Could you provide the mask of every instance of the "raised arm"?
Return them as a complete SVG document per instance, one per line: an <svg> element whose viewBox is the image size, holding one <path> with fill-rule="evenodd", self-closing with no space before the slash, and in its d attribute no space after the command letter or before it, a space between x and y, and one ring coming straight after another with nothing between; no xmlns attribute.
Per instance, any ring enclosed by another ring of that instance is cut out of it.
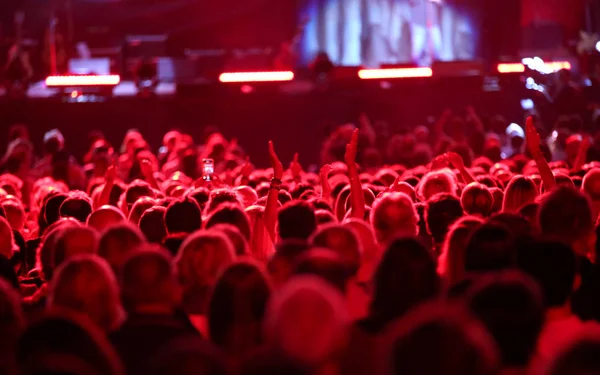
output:
<svg viewBox="0 0 600 375"><path fill-rule="evenodd" d="M292 161L289 168L295 182L298 183L302 181L302 177L303 171L302 167L299 161L299 154L296 152Z"/></svg>
<svg viewBox="0 0 600 375"><path fill-rule="evenodd" d="M526 122L526 138L527 148L535 161L540 175L546 189L548 191L552 190L556 185L555 177L541 151L540 146L540 137L534 125L533 117L529 116Z"/></svg>
<svg viewBox="0 0 600 375"><path fill-rule="evenodd" d="M463 158L458 154L454 152L448 152L445 156L450 164L460 172L460 176L465 184L469 184L470 183L475 182L475 178L472 175L467 169L464 164Z"/></svg>
<svg viewBox="0 0 600 375"><path fill-rule="evenodd" d="M105 183L100 194L97 205L94 209L101 207L104 205L108 205L110 201L110 195L115 182L116 176L116 167L113 163L113 165L109 166L106 172Z"/></svg>
<svg viewBox="0 0 600 375"><path fill-rule="evenodd" d="M576 173L580 171L583 167L587 160L587 155L589 148L591 145L591 138L587 135L583 135L581 143L578 152L577 156L571 169L571 172Z"/></svg>
<svg viewBox="0 0 600 375"><path fill-rule="evenodd" d="M333 169L330 164L326 164L321 168L320 172L321 194L321 198L325 200L331 204L331 194L332 190L329 181L329 174Z"/></svg>
<svg viewBox="0 0 600 375"><path fill-rule="evenodd" d="M269 141L269 154L271 163L273 170L273 176L268 194L265 208L264 219L266 229L272 241L275 242L276 238L276 224L277 220L278 198L281 187L283 174L283 166L274 149L273 141Z"/></svg>
<svg viewBox="0 0 600 375"><path fill-rule="evenodd" d="M356 163L356 158L358 143L358 138L359 130L355 129L352 135L351 142L346 147L345 160L348 168L349 178L350 178L352 210L352 217L361 219L364 219L365 211L364 197Z"/></svg>
<svg viewBox="0 0 600 375"><path fill-rule="evenodd" d="M371 146L375 145L376 139L376 133L373 127L369 118L366 114L367 113L363 113L360 115L359 122L359 126L361 131L367 138Z"/></svg>
<svg viewBox="0 0 600 375"><path fill-rule="evenodd" d="M147 183L148 182L152 188L160 191L160 187L157 181L154 176L154 170L151 161L145 159L140 162L141 171Z"/></svg>
<svg viewBox="0 0 600 375"><path fill-rule="evenodd" d="M466 109L468 118L471 119L472 122L475 126L477 131L481 132L485 131L483 123L480 118L473 106L468 106Z"/></svg>

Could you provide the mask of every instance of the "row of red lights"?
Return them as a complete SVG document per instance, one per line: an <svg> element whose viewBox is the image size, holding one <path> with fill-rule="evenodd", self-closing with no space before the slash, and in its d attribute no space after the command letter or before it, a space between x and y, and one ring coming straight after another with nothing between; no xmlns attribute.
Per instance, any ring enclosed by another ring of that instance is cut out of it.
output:
<svg viewBox="0 0 600 375"><path fill-rule="evenodd" d="M114 86L120 83L120 75L67 75L65 76L49 76L46 80L46 86L51 87L97 86ZM230 72L222 73L219 77L219 81L223 83L279 82L293 81L295 74L291 71L262 71L260 72ZM424 78L433 76L432 68L387 68L385 69L359 69L358 76L362 80L383 79ZM524 73L527 67L521 63L502 63L497 66L498 72L503 74L508 73ZM571 70L571 64L568 62L548 62L544 64L546 68L556 71L563 69Z"/></svg>

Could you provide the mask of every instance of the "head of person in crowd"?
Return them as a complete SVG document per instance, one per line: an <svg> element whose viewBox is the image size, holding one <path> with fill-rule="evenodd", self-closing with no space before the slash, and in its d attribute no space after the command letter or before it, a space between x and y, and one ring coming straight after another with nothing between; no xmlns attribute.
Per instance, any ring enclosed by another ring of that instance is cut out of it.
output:
<svg viewBox="0 0 600 375"><path fill-rule="evenodd" d="M167 228L164 219L166 208L161 206L157 206L147 209L141 216L139 223L139 228L149 242L154 243L161 244L167 235Z"/></svg>
<svg viewBox="0 0 600 375"><path fill-rule="evenodd" d="M170 203L165 212L164 219L168 234L183 233L192 233L202 227L202 215L199 207L195 200L188 198L182 198Z"/></svg>
<svg viewBox="0 0 600 375"><path fill-rule="evenodd" d="M378 243L384 246L390 241L396 237L401 236L415 236L418 232L418 227L419 217L410 197L402 193L388 193L378 198L374 203L371 213L370 221L375 233L376 237Z"/></svg>
<svg viewBox="0 0 600 375"><path fill-rule="evenodd" d="M225 234L215 230L202 230L194 233L184 240L174 260L175 267L179 281L183 289L183 308L189 315L204 315L209 292L216 282L221 272L235 260L235 249Z"/></svg>
<svg viewBox="0 0 600 375"><path fill-rule="evenodd" d="M5 213L7 219L12 229L21 233L23 233L25 227L26 219L26 215L25 210L21 201L15 198L15 199L3 199L1 205Z"/></svg>
<svg viewBox="0 0 600 375"><path fill-rule="evenodd" d="M347 270L347 277L355 277L361 265L362 247L357 235L351 228L338 224L329 224L320 228L310 237L309 242L312 246L325 248L331 250L337 254Z"/></svg>
<svg viewBox="0 0 600 375"><path fill-rule="evenodd" d="M257 260L260 260L260 258L253 257L250 252L249 246L247 241L238 228L230 224L217 224L212 227L213 230L219 231L226 235L234 247L236 257L242 257L247 256L252 257Z"/></svg>
<svg viewBox="0 0 600 375"><path fill-rule="evenodd" d="M485 222L480 218L473 216L465 216L457 221L452 225L446 238L443 247L442 252L438 260L438 272L449 287L453 286L464 280L466 275L465 266L465 257L467 245L471 236L476 229Z"/></svg>
<svg viewBox="0 0 600 375"><path fill-rule="evenodd" d="M545 195L541 201L538 213L538 221L540 230L543 235L560 241L568 245L579 255L592 258L594 253L596 240L595 227L595 223L592 216L592 209L589 198L582 193L572 188L565 187L561 187Z"/></svg>
<svg viewBox="0 0 600 375"><path fill-rule="evenodd" d="M142 197L136 201L129 212L128 221L132 223L137 226L139 223L141 217L146 210L155 206L159 203L155 199L148 197Z"/></svg>
<svg viewBox="0 0 600 375"><path fill-rule="evenodd" d="M416 308L395 324L386 336L384 350L389 356L384 363L385 373L398 375L405 374L411 375L426 374L459 375L474 375L497 374L499 370L499 356L493 340L479 321L458 305L450 305L440 302L431 302Z"/></svg>
<svg viewBox="0 0 600 375"><path fill-rule="evenodd" d="M64 229L72 227L78 227L81 225L77 220L70 218L63 218L48 227L37 250L36 259L36 266L41 275L40 275L44 281L51 281L55 267L55 256L58 238L62 235Z"/></svg>
<svg viewBox="0 0 600 375"><path fill-rule="evenodd" d="M210 214L205 223L205 228L209 229L219 224L229 224L235 226L248 242L251 238L251 228L249 219L247 213L238 205L226 203L222 204Z"/></svg>
<svg viewBox="0 0 600 375"><path fill-rule="evenodd" d="M500 270L510 268L516 266L516 252L514 239L512 234L508 228L501 224L485 223L475 229L468 241L465 251L465 272L477 273Z"/></svg>
<svg viewBox="0 0 600 375"><path fill-rule="evenodd" d="M122 212L114 206L108 205L104 205L92 212L87 221L87 225L95 229L99 232L101 232L108 227L115 224L125 221L126 219Z"/></svg>
<svg viewBox="0 0 600 375"><path fill-rule="evenodd" d="M502 208L502 212L517 212L523 206L534 201L538 195L538 188L531 178L520 175L512 178L508 184L504 192L504 196Z"/></svg>
<svg viewBox="0 0 600 375"><path fill-rule="evenodd" d="M526 370L535 352L537 341L545 319L542 293L536 282L528 276L520 272L514 271L504 271L496 274L492 273L481 278L469 289L465 298L470 310L486 327L497 343L500 352L502 366L509 369Z"/></svg>
<svg viewBox="0 0 600 375"><path fill-rule="evenodd" d="M238 205L243 208L239 194L236 191L228 189L217 189L210 192L208 203L207 201L204 213L208 215L218 208L221 204L225 203L229 203Z"/></svg>
<svg viewBox="0 0 600 375"><path fill-rule="evenodd" d="M92 206L90 198L86 194L82 192L73 192L61 203L59 210L59 215L62 217L72 217L76 219L82 223L86 223L88 217L92 212Z"/></svg>
<svg viewBox="0 0 600 375"><path fill-rule="evenodd" d="M590 326L581 336L563 343L563 347L551 362L545 369L536 369L543 371L544 375L593 374L600 372L600 361L598 361L600 353L600 330L596 327Z"/></svg>
<svg viewBox="0 0 600 375"><path fill-rule="evenodd" d="M288 357L310 367L313 371L320 372L325 368L333 366L341 354L348 334L348 315L342 295L334 288L316 276L295 276L278 291L272 297L269 301L265 317L264 328L265 341L271 346L282 352Z"/></svg>
<svg viewBox="0 0 600 375"><path fill-rule="evenodd" d="M436 271L436 263L431 252L415 238L401 238L393 241L389 244L373 277L374 288L368 317L364 325L367 331L374 333L380 332L391 322L407 313L410 309L423 302L437 298L441 290L441 283Z"/></svg>
<svg viewBox="0 0 600 375"><path fill-rule="evenodd" d="M307 241L299 240L285 240L277 244L277 250L270 259L267 266L271 280L276 289L285 283L293 273L294 266L299 257L311 249Z"/></svg>
<svg viewBox="0 0 600 375"><path fill-rule="evenodd" d="M439 193L447 193L452 195L456 195L457 186L456 185L456 181L453 173L448 170L438 170L440 171L431 172L425 175L419 184L417 194L423 201L427 201L433 196Z"/></svg>
<svg viewBox="0 0 600 375"><path fill-rule="evenodd" d="M310 204L304 201L292 201L280 208L278 212L278 233L280 240L288 240L292 239L301 240L308 240L311 235L317 228L317 224L314 209Z"/></svg>
<svg viewBox="0 0 600 375"><path fill-rule="evenodd" d="M56 239L53 259L54 267L57 267L65 261L76 255L83 254L94 254L98 252L99 236L97 231L91 228L83 226L67 226L61 230Z"/></svg>
<svg viewBox="0 0 600 375"><path fill-rule="evenodd" d="M348 271L348 267L343 261L340 255L329 249L316 247L311 249L298 257L294 265L292 275L311 275L319 277L338 290L342 293L347 295L348 283L351 277Z"/></svg>
<svg viewBox="0 0 600 375"><path fill-rule="evenodd" d="M160 246L152 244L144 244L131 254L125 261L122 268L121 283L121 290L123 305L129 314L154 314L171 315L181 304L181 288L178 282L177 277L172 265L172 258L168 252Z"/></svg>
<svg viewBox="0 0 600 375"><path fill-rule="evenodd" d="M581 189L589 198L591 202L592 208L592 216L595 222L600 214L600 168L593 168L586 173L583 179Z"/></svg>
<svg viewBox="0 0 600 375"><path fill-rule="evenodd" d="M268 300L271 294L271 287L266 275L258 265L248 260L234 262L228 266L219 277L212 291L208 306L207 316L208 320L208 329L211 341L221 348L231 357L241 359L263 343L262 324Z"/></svg>
<svg viewBox="0 0 600 375"><path fill-rule="evenodd" d="M427 227L428 234L432 236L435 248L437 249L437 253L441 253L441 248L450 227L454 222L463 216L463 209L460 200L454 195L447 193L440 193L430 197L427 201L425 209L425 220Z"/></svg>
<svg viewBox="0 0 600 375"><path fill-rule="evenodd" d="M50 197L46 202L44 206L44 213L45 223L49 226L60 219L61 215L60 212L60 208L62 204L69 196L65 193L58 193Z"/></svg>
<svg viewBox="0 0 600 375"><path fill-rule="evenodd" d="M241 198L242 204L243 202L244 207L249 207L253 205L258 200L258 196L254 189L248 186L239 186L235 188L234 189L238 194Z"/></svg>
<svg viewBox="0 0 600 375"><path fill-rule="evenodd" d="M107 261L118 276L122 266L128 255L145 242L145 238L138 228L130 223L123 222L110 226L103 231L100 236L98 248L98 255Z"/></svg>
<svg viewBox="0 0 600 375"><path fill-rule="evenodd" d="M494 202L494 198L488 187L479 183L471 183L464 188L461 197L461 204L466 215L475 215L483 217L488 217L492 212Z"/></svg>
<svg viewBox="0 0 600 375"><path fill-rule="evenodd" d="M193 188L195 189L189 191L186 195L194 199L198 204L201 209L202 213L203 212L205 211L205 207L208 201L209 201L210 191L208 188L204 187Z"/></svg>
<svg viewBox="0 0 600 375"><path fill-rule="evenodd" d="M121 210L128 218L129 212L137 200L143 197L157 198L155 192L148 183L142 180L133 180L127 187L120 205Z"/></svg>
<svg viewBox="0 0 600 375"><path fill-rule="evenodd" d="M117 329L123 320L124 314L121 305L118 285L115 276L107 262L103 259L95 255L81 254L68 259L57 269L50 286L50 293L48 299L48 307L51 309L56 307L71 310L83 314L92 320L98 327L107 332Z"/></svg>

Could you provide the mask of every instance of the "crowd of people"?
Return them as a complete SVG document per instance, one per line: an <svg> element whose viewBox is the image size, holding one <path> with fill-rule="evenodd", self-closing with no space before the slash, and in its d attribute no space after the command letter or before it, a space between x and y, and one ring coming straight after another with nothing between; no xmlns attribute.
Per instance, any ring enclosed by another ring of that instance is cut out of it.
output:
<svg viewBox="0 0 600 375"><path fill-rule="evenodd" d="M482 122L471 107L466 119L445 112L431 128L418 127L390 136L362 116L356 125L339 126L323 144L323 167L316 173L306 171L298 154L285 168L272 142L264 146L272 161L269 169L256 168L238 143L215 132L197 145L190 135L173 130L164 136L162 147L155 154L138 130L129 130L119 149L98 132L91 133L89 152L80 159L67 153L67 141L58 129L45 134L43 154L36 156L25 125L10 127L9 144L0 166L0 372L8 374L136 375L141 374L305 374L309 375L408 374L488 375L493 374L591 374L600 372L600 249L596 223L600 210L600 137L582 134L578 118L562 118L548 138L539 136L535 118L528 117L524 128L498 120Z"/></svg>

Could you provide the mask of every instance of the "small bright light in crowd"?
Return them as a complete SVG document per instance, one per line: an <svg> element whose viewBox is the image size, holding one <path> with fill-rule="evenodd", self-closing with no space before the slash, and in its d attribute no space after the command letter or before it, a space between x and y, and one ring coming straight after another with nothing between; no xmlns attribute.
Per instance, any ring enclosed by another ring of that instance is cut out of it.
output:
<svg viewBox="0 0 600 375"><path fill-rule="evenodd" d="M64 76L48 76L45 81L47 87L58 87L81 86L114 86L120 83L120 75L66 75Z"/></svg>
<svg viewBox="0 0 600 375"><path fill-rule="evenodd" d="M497 68L499 73L521 73L525 72L525 67L523 64L519 63L500 63Z"/></svg>
<svg viewBox="0 0 600 375"><path fill-rule="evenodd" d="M522 99L521 102L521 106L523 110L530 110L534 108L534 103L532 99Z"/></svg>
<svg viewBox="0 0 600 375"><path fill-rule="evenodd" d="M531 58L524 58L521 62L525 65L530 69L544 74L551 74L559 71L564 69L571 70L572 66L570 62L566 61L560 61L544 62L541 58L537 57Z"/></svg>
<svg viewBox="0 0 600 375"><path fill-rule="evenodd" d="M294 79L294 73L290 71L274 71L270 72L234 72L222 73L219 77L219 81L225 83L259 82L273 82L290 81Z"/></svg>
<svg viewBox="0 0 600 375"><path fill-rule="evenodd" d="M600 51L600 41L598 41L595 46L596 49L599 53Z"/></svg>
<svg viewBox="0 0 600 375"><path fill-rule="evenodd" d="M253 92L254 90L254 88L252 86L248 85L242 85L240 89L241 89L241 92L245 94L249 94Z"/></svg>
<svg viewBox="0 0 600 375"><path fill-rule="evenodd" d="M76 91L72 91L71 94L71 98L77 98L79 94L78 91L74 90Z"/></svg>
<svg viewBox="0 0 600 375"><path fill-rule="evenodd" d="M359 70L358 74L360 79L383 79L406 78L410 78L431 77L433 74L432 69L426 67L424 68L401 68L379 69L363 69Z"/></svg>

